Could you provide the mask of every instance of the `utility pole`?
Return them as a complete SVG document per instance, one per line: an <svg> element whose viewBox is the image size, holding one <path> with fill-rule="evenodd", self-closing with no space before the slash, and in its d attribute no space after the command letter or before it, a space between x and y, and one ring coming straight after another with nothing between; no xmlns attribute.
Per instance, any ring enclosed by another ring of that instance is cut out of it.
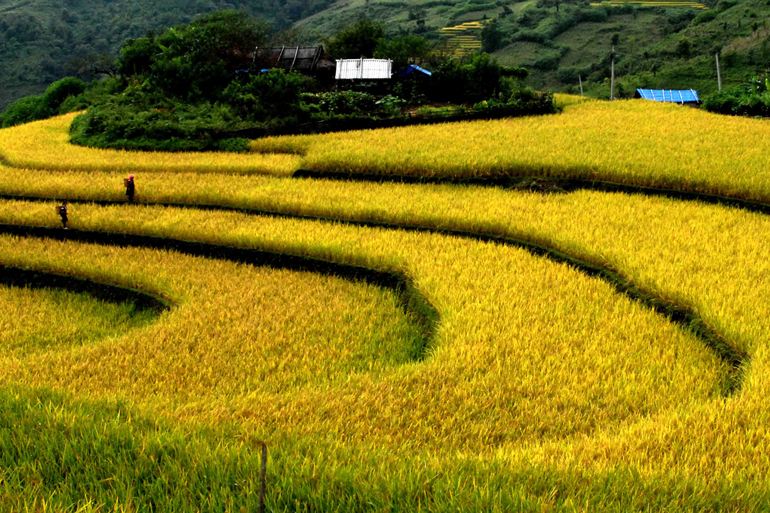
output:
<svg viewBox="0 0 770 513"><path fill-rule="evenodd" d="M718 82L718 90L721 91L722 89L721 75L720 71L719 54L717 53L715 54L716 62L716 66Z"/></svg>
<svg viewBox="0 0 770 513"><path fill-rule="evenodd" d="M584 94L582 80L582 78L579 74L580 96L581 94L581 98Z"/></svg>
<svg viewBox="0 0 770 513"><path fill-rule="evenodd" d="M615 48L613 44L612 48L611 59L611 76L610 97L610 101L614 100L615 80Z"/></svg>

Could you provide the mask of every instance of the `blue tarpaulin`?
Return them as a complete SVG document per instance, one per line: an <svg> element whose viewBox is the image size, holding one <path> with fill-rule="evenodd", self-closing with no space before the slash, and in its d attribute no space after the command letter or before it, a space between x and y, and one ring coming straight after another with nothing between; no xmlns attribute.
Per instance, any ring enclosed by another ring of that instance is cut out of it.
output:
<svg viewBox="0 0 770 513"><path fill-rule="evenodd" d="M695 90L664 90L642 89L637 89L637 93L639 97L650 100L661 102L680 103L678 104L700 102L698 94Z"/></svg>
<svg viewBox="0 0 770 513"><path fill-rule="evenodd" d="M393 73L393 75L397 75L401 77L405 77L405 76L410 74L415 71L418 71L428 76L432 76L432 72L421 67L416 65L409 65L406 69L401 71L397 73Z"/></svg>

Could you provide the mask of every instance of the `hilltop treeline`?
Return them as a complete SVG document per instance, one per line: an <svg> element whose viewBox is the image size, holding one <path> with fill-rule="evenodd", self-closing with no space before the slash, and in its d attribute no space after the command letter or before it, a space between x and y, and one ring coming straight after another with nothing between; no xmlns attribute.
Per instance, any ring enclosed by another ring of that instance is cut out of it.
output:
<svg viewBox="0 0 770 513"><path fill-rule="evenodd" d="M31 0L0 7L0 80L0 110L19 97L44 90L45 86L68 75L76 75L87 80L97 73L104 71L114 71L113 62L104 56L115 56L128 38L140 38L149 31L162 31L168 27L189 23L197 17L222 9L239 10L268 23L278 32L296 22L328 7L333 0L174 0L119 2L104 0Z"/></svg>
<svg viewBox="0 0 770 513"><path fill-rule="evenodd" d="M476 103L482 114L527 114L553 112L551 97L525 89L519 80L527 75L524 69L503 67L484 53L461 61L449 58L436 61L435 73L429 79L423 75L338 90L332 81L276 70L252 69L253 49L268 42L270 27L240 11L218 11L187 24L128 41L122 48L116 66L116 75L88 85L73 79L65 80L73 94L53 105L48 94L15 102L0 122L9 125L88 107L87 112L77 117L72 126L72 142L97 147L171 151L218 150L246 151L248 142L232 135L253 129L263 134L369 126L379 120L399 118L408 108L434 102L446 102L460 106L452 114L467 115ZM386 38L381 25L366 20L342 30L328 43L335 57L392 57L401 66L416 58L427 58L430 45L419 38L400 37Z"/></svg>

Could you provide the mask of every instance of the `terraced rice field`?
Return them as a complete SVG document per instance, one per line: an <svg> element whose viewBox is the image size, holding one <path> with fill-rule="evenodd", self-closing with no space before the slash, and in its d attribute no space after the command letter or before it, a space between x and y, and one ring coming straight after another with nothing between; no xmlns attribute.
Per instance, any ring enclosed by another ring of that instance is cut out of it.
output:
<svg viewBox="0 0 770 513"><path fill-rule="evenodd" d="M702 3L686 1L680 1L676 0L670 1L659 1L655 0L649 1L638 1L616 0L612 0L594 3L591 3L592 6L608 5L609 6L621 6L629 4L644 7L662 7L666 8L675 7L690 8L706 10L708 7Z"/></svg>
<svg viewBox="0 0 770 513"><path fill-rule="evenodd" d="M447 47L454 55L459 57L466 56L480 49L482 45L480 35L485 23L477 20L472 22L467 22L450 27L444 27L438 30L439 35L444 36L448 38L446 43Z"/></svg>
<svg viewBox="0 0 770 513"><path fill-rule="evenodd" d="M251 511L259 507L261 441L268 447L265 505L267 511L637 511L764 511L768 509L770 348L770 253L766 202L767 122L720 117L649 102L575 102L556 116L254 141L254 155L158 155L95 151L66 145L67 117L0 131L0 264L45 276L69 275L158 299L164 307L153 311L66 292L6 286L0 321L20 335L3 341L0 383L0 508L62 511ZM593 181L719 195L744 208L652 195L653 189L621 193L591 189ZM127 170L137 172L137 205L126 204L120 185ZM62 230L53 206L63 197L71 199L69 230ZM570 192L538 192L546 177L572 180ZM373 182L368 175L431 180L436 183ZM104 330L86 331L76 312L104 322ZM674 148L668 135L687 127L691 138ZM45 319L80 337L52 338L50 326ZM334 180L331 170L367 180ZM477 182L442 183L443 178L470 178Z"/></svg>

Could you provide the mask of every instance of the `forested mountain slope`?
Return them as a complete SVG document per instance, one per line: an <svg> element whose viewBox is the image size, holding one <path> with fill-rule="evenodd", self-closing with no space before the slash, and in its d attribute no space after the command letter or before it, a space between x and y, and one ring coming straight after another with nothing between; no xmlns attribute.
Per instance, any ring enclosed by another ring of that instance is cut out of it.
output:
<svg viewBox="0 0 770 513"><path fill-rule="evenodd" d="M722 52L723 82L735 84L770 67L770 0L704 0L704 4L682 0L667 2L644 1L637 4L596 5L584 0L526 0L522 2L473 0L411 0L389 1L367 0L190 0L0 0L0 110L21 96L42 92L49 83L66 75L83 75L108 68L109 58L114 58L125 40L192 20L196 16L219 9L242 9L272 25L276 34L289 27L291 31L275 37L278 44L316 43L363 17L383 22L388 33L417 33L431 40L442 54L455 55L484 50L490 52L504 64L529 67L532 86L577 92L579 76L589 94L607 96L611 46L616 45L620 94L631 94L636 87L695 88L707 94L716 89L714 52Z"/></svg>
<svg viewBox="0 0 770 513"><path fill-rule="evenodd" d="M329 0L58 0L0 0L0 110L19 97L42 92L48 84L64 76L87 72L100 64L99 54L114 57L127 38L141 37L149 30L160 30L190 21L196 16L220 9L242 9L266 21L276 29L283 29L331 3Z"/></svg>
<svg viewBox="0 0 770 513"><path fill-rule="evenodd" d="M446 52L488 51L504 64L528 67L531 73L529 82L534 86L578 93L579 75L590 95L609 96L610 58L612 46L616 46L617 72L621 96L632 94L636 87L695 88L707 95L717 89L714 53L721 52L724 84L738 84L770 67L770 0L645 0L634 3L617 1L599 4L581 0L526 0L518 2L505 0L403 0L399 1L341 0L296 24L310 33L329 34L363 16L382 21L391 32L408 31L429 37Z"/></svg>

